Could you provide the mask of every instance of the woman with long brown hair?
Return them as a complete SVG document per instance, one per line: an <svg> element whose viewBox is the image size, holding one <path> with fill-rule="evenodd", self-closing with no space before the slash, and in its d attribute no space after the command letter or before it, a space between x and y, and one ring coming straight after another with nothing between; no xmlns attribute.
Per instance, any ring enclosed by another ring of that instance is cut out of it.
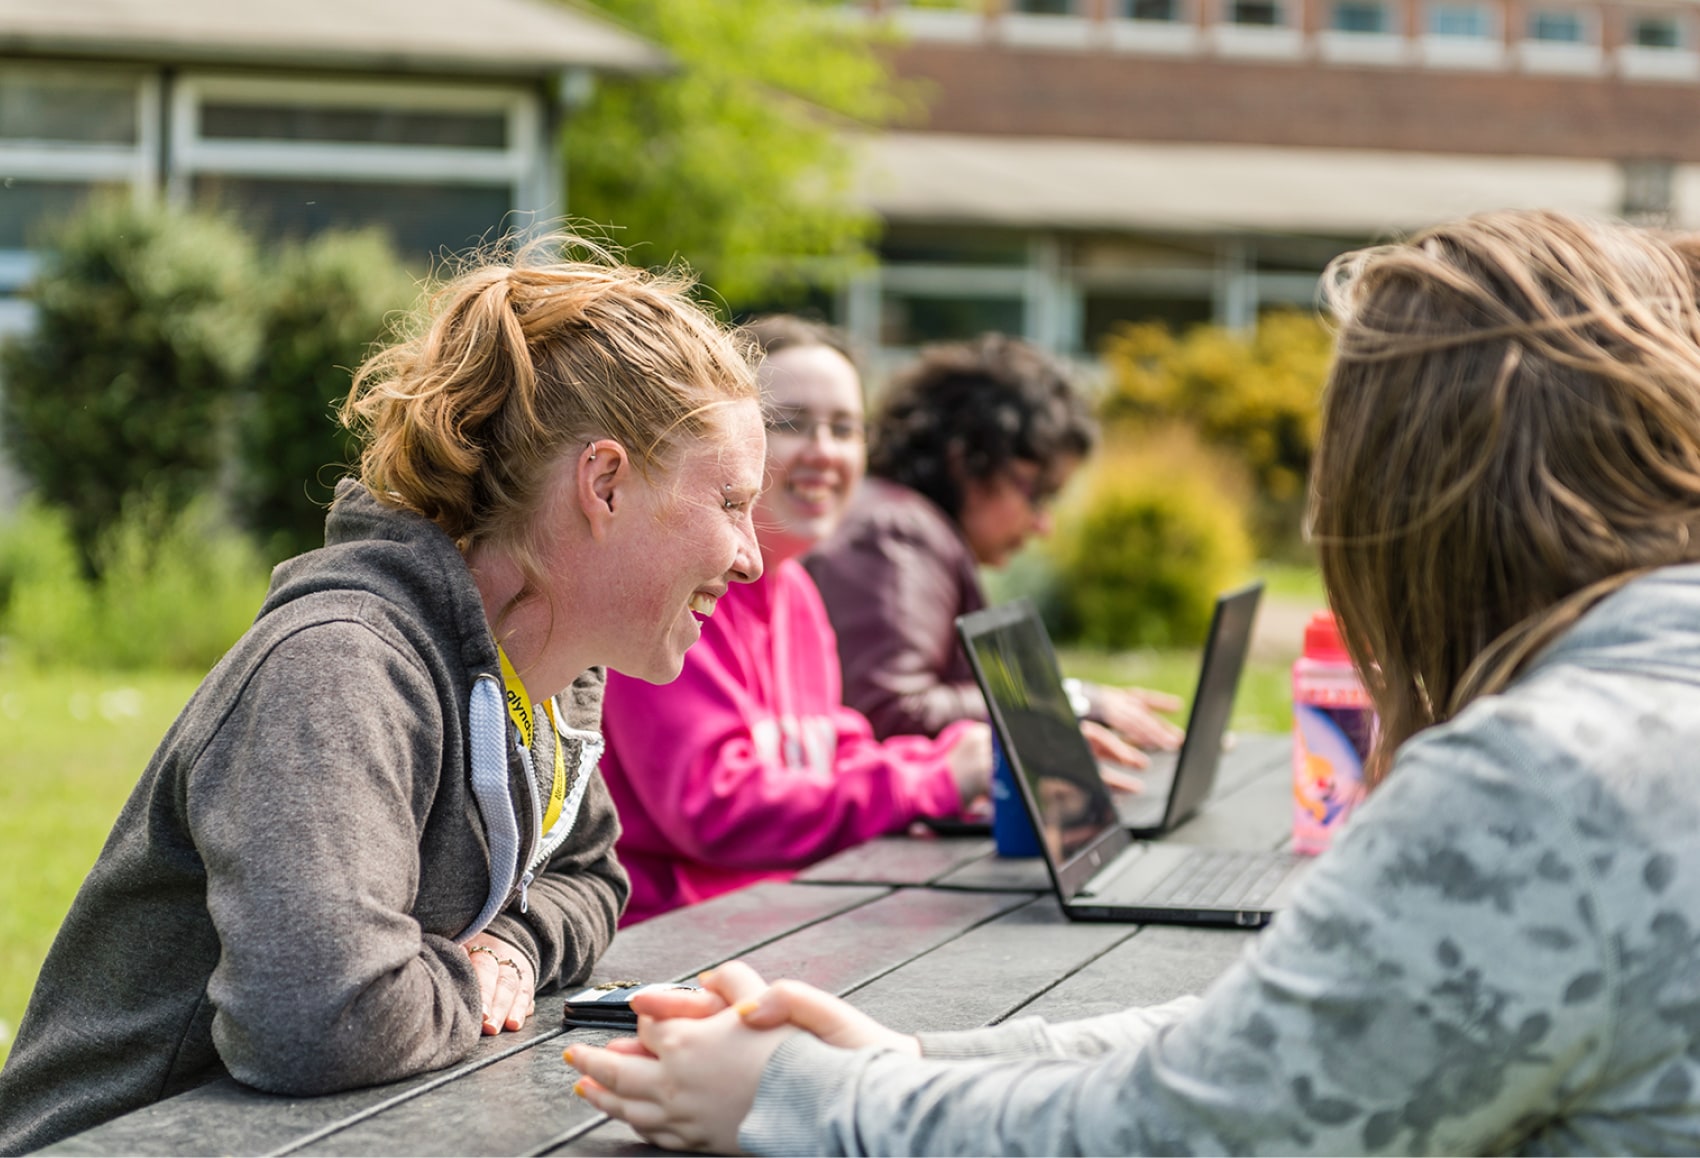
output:
<svg viewBox="0 0 1700 1158"><path fill-rule="evenodd" d="M637 1040L571 1050L583 1095L665 1145L769 1153L1697 1153L1700 1144L1700 780L1700 307L1682 254L1649 233L1544 212L1476 217L1340 260L1326 281L1339 330L1311 496L1311 526L1330 599L1381 717L1376 788L1333 847L1312 865L1287 911L1203 997L1061 1026L1028 1019L967 1033L906 1036L876 1025L836 998L790 981L768 987L741 965L718 969L704 998L649 997Z"/></svg>

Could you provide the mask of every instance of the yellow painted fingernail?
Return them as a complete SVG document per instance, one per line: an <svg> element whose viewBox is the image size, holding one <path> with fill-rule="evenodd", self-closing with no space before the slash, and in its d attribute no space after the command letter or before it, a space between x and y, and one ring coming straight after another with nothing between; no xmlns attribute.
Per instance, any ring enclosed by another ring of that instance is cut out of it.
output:
<svg viewBox="0 0 1700 1158"><path fill-rule="evenodd" d="M575 1065L573 1051L570 1047L563 1050L562 1057L563 1061L569 1065Z"/></svg>
<svg viewBox="0 0 1700 1158"><path fill-rule="evenodd" d="M708 983L714 973L713 969L701 971L697 976L698 982L704 984Z"/></svg>
<svg viewBox="0 0 1700 1158"><path fill-rule="evenodd" d="M755 999L747 999L737 1004L734 1008L740 1017L747 1017L759 1007L759 1000Z"/></svg>
<svg viewBox="0 0 1700 1158"><path fill-rule="evenodd" d="M581 1079L572 1086L572 1092L576 1095L582 1098L586 1096L584 1079Z"/></svg>

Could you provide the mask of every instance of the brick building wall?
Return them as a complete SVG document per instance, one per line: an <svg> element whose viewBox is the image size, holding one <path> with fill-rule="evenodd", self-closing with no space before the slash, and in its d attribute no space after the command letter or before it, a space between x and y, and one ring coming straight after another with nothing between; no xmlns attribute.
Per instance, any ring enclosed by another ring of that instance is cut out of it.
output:
<svg viewBox="0 0 1700 1158"><path fill-rule="evenodd" d="M928 82L931 92L927 130L1004 135L1343 148L1475 154L1621 158L1657 157L1684 162L1700 161L1700 83L1656 83L1611 76L1543 76L1509 71L1471 72L1419 67L1353 67L1316 60L1252 61L1203 56L1179 59L1104 50L1033 49L994 43L968 45L913 42L895 55L901 74Z"/></svg>

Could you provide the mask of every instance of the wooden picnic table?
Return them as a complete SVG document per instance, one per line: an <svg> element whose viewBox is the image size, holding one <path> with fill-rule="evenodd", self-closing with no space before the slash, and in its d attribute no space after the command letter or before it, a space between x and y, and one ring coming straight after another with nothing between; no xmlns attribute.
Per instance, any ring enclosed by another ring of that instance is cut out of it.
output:
<svg viewBox="0 0 1700 1158"><path fill-rule="evenodd" d="M687 979L724 960L740 956L769 978L797 977L840 995L881 1021L906 1030L961 1030L1031 1013L1062 1021L1199 992L1230 965L1255 933L1230 929L1071 923L1060 914L1039 859L998 859L988 837L890 837L838 854L787 882L757 885L623 930L596 969L591 981ZM638 1154L654 1152L624 1124L606 1118L570 1092L572 1073L560 1059L566 1044L607 1040L611 1033L560 1028L562 996L539 996L536 1017L521 1031L484 1039L465 1062L388 1085L315 1098L279 1098L224 1079L156 1104L59 1143L48 1153L114 1155ZM1243 736L1225 756L1217 789L1204 809L1168 839L1219 847L1279 847L1291 834L1290 744L1286 736Z"/></svg>

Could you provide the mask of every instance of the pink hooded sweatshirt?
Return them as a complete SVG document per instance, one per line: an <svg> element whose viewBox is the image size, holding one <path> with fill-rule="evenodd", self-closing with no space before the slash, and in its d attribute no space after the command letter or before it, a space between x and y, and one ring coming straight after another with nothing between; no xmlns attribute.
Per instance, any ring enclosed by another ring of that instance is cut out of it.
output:
<svg viewBox="0 0 1700 1158"><path fill-rule="evenodd" d="M632 890L624 925L766 879L782 879L833 852L903 828L923 816L956 816L960 797L946 758L965 724L954 725L935 739L905 736L876 741L865 717L843 705L837 644L817 591L800 564L785 560L753 584L733 586L719 602L675 683L659 686L609 672L602 723L608 746L601 766L622 823L616 854L630 875Z"/></svg>

